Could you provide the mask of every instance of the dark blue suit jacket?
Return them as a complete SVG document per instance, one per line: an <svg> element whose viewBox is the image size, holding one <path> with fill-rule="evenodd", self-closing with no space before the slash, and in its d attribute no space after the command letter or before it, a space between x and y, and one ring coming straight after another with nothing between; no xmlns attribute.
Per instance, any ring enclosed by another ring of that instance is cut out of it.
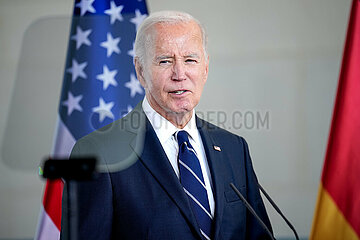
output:
<svg viewBox="0 0 360 240"><path fill-rule="evenodd" d="M73 149L72 156L85 155L97 155L102 163L103 172L93 181L80 183L78 187L79 201L79 239L94 240L122 239L137 240L135 239L183 240L202 239L195 217L192 212L189 201L152 127L139 105L138 107L124 118L79 140ZM271 225L257 186L257 180L252 165L247 144L244 139L196 117L196 122L203 142L211 174L215 201L215 210L213 239L269 239L266 233L248 211L229 185L232 181L247 199L265 223L271 230ZM221 151L214 150L214 146L220 147ZM63 210L67 210L66 205Z"/></svg>

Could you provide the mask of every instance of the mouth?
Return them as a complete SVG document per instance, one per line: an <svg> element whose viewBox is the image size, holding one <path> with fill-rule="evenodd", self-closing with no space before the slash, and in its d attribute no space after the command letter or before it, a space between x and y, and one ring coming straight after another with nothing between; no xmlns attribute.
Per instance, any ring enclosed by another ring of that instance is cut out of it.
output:
<svg viewBox="0 0 360 240"><path fill-rule="evenodd" d="M172 91L169 93L177 95L181 95L189 91L187 90L175 90L177 91Z"/></svg>

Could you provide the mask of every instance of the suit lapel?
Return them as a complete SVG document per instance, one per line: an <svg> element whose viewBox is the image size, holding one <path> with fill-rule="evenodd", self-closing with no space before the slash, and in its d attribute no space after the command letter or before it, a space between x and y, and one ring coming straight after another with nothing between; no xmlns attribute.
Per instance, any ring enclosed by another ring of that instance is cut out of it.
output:
<svg viewBox="0 0 360 240"><path fill-rule="evenodd" d="M213 239L218 239L219 235L220 226L223 214L224 206L224 177L222 176L223 172L221 169L223 168L222 165L224 163L223 158L223 152L216 150L217 146L221 148L221 144L218 144L213 136L211 136L211 129L208 129L207 123L197 117L196 118L196 123L202 139L207 159L211 174L214 195L215 201L215 209L214 237Z"/></svg>
<svg viewBox="0 0 360 240"><path fill-rule="evenodd" d="M192 213L189 200L183 189L181 184L174 171L150 123L147 119L145 114L139 105L133 110L138 113L135 121L133 116L128 116L132 121L127 121L125 128L137 134L136 136L130 144L134 151L145 166L179 208L182 213L193 228L198 234L201 239L201 234L194 215ZM132 126L129 126L130 122Z"/></svg>

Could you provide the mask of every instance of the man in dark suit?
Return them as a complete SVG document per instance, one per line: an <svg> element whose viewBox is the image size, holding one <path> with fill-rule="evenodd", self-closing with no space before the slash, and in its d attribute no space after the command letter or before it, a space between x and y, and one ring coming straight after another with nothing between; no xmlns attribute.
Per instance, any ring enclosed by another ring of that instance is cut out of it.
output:
<svg viewBox="0 0 360 240"><path fill-rule="evenodd" d="M163 240L222 239L269 239L267 234L247 209L228 184L233 183L245 197L268 227L271 227L263 202L260 196L256 177L252 165L247 145L244 139L202 120L195 115L194 107L198 104L208 74L209 60L206 50L206 34L200 23L189 14L178 12L159 12L151 15L143 22L138 31L135 44L135 63L138 79L145 89L146 97L136 108L125 117L80 139L76 144L71 156L94 155L100 159L102 172L95 180L81 183L78 187L79 203L79 239L159 239Z"/></svg>

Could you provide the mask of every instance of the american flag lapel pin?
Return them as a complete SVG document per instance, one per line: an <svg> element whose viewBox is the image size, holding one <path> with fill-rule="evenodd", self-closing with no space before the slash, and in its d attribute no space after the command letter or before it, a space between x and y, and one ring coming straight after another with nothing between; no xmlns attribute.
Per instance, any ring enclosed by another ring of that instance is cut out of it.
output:
<svg viewBox="0 0 360 240"><path fill-rule="evenodd" d="M221 150L222 149L218 146L215 145L213 146L214 150L215 150L220 152Z"/></svg>

